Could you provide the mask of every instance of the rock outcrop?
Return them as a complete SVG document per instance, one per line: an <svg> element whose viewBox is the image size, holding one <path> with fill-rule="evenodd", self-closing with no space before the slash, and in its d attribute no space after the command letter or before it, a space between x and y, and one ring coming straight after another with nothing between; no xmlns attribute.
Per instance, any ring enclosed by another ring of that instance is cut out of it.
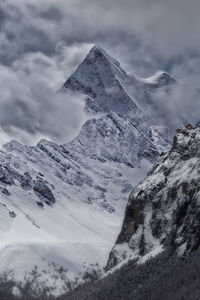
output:
<svg viewBox="0 0 200 300"><path fill-rule="evenodd" d="M200 245L200 125L199 123L194 127L189 124L184 127L177 129L171 150L162 154L158 161L149 172L147 178L134 188L130 195L121 231L117 239L116 244L111 253L108 263L108 268L112 267L126 258L135 258L137 259L158 249L172 248L180 254L186 255L198 249Z"/></svg>

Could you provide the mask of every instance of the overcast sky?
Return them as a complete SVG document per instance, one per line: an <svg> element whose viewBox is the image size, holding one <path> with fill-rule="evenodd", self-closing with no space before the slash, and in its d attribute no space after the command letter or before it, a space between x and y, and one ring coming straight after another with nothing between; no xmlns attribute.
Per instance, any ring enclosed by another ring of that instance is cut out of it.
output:
<svg viewBox="0 0 200 300"><path fill-rule="evenodd" d="M66 95L66 99L55 93L85 56L93 44L99 44L120 61L126 70L141 76L148 76L159 69L168 71L178 80L196 87L200 87L200 20L199 16L200 6L200 0L77 0L0 0L0 89L1 93L0 104L0 132L1 144L13 138L32 145L41 137L46 137L59 142L64 142L75 136L86 117L83 111L82 95Z"/></svg>

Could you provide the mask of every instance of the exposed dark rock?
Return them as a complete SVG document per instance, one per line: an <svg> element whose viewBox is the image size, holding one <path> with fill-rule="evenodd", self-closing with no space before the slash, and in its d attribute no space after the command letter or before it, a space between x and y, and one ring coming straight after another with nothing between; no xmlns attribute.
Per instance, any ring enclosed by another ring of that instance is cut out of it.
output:
<svg viewBox="0 0 200 300"><path fill-rule="evenodd" d="M16 213L13 211L9 211L9 216L13 218L15 218L16 217Z"/></svg>
<svg viewBox="0 0 200 300"><path fill-rule="evenodd" d="M38 179L35 184L33 188L34 191L38 198L42 201L49 205L51 205L55 203L55 198L52 192L45 182L44 180L40 180Z"/></svg>
<svg viewBox="0 0 200 300"><path fill-rule="evenodd" d="M44 204L43 206L43 202L39 201L36 202L38 206L43 208Z"/></svg>
<svg viewBox="0 0 200 300"><path fill-rule="evenodd" d="M10 195L10 192L5 188L0 186L0 192L8 196Z"/></svg>
<svg viewBox="0 0 200 300"><path fill-rule="evenodd" d="M172 149L167 153L161 156L159 160L148 174L148 177L136 187L133 190L129 198L121 231L117 239L116 244L110 255L111 260L107 263L111 267L123 259L123 252L117 249L119 244L126 243L132 251L135 257L144 255L154 249L159 245L168 248L172 247L182 254L187 255L199 248L200 244L200 181L199 177L200 171L200 126L193 127L189 124L184 127L178 129L173 144Z"/></svg>
<svg viewBox="0 0 200 300"><path fill-rule="evenodd" d="M0 182L1 182L7 185L11 185L14 184L13 178L12 176L5 166L4 167L0 166Z"/></svg>
<svg viewBox="0 0 200 300"><path fill-rule="evenodd" d="M33 184L32 179L32 178L28 172L25 172L24 175L23 174L20 178L20 181L21 185L24 190L29 190L31 189Z"/></svg>

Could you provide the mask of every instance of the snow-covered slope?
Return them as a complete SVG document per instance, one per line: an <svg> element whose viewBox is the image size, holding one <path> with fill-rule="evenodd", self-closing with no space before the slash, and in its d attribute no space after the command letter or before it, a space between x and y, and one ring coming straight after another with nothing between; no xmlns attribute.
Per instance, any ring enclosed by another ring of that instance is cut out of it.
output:
<svg viewBox="0 0 200 300"><path fill-rule="evenodd" d="M200 196L199 190L200 184L199 178L200 168L200 124L198 123L194 128L189 124L182 128L178 128L171 150L163 154L148 174L147 178L134 188L130 195L121 231L117 239L116 245L111 252L108 264L109 269L125 259L134 258L138 259L142 257L146 258L157 253L163 249L171 247L177 250L179 254L187 254L198 249L200 242L200 222L199 224L200 210L199 202Z"/></svg>
<svg viewBox="0 0 200 300"><path fill-rule="evenodd" d="M0 258L0 270L14 269L16 278L23 278L25 270L30 270L36 264L42 274L42 278L50 278L52 273L61 266L67 269L69 278L74 278L84 271L84 263L87 265L98 262L101 268L106 264L107 258L119 231L127 202L128 196L133 186L141 181L159 153L168 147L169 129L147 115L145 111L147 100L147 91L174 84L174 79L166 80L162 79L165 74L158 74L157 79L145 81L126 74L115 59L111 58L106 52L99 47L95 46L75 72L65 84L65 88L86 93L86 104L85 109L88 113L89 119L83 126L78 136L69 143L61 145L42 139L36 146L26 146L14 141L9 142L0 153ZM149 104L153 98L149 96ZM58 279L56 283L59 286ZM64 87L61 92L65 91Z"/></svg>
<svg viewBox="0 0 200 300"><path fill-rule="evenodd" d="M120 229L121 222L127 199L133 183L139 182L144 176L146 171L150 166L150 161L157 153L150 142L143 140L142 136L137 131L114 114L115 113L95 119L89 120L83 127L79 136L69 144L60 145L44 140L40 141L36 147L30 147L22 145L15 141L6 145L0 153L1 166L0 173L0 182L1 194L0 199L1 221L0 236L1 234L0 262L1 270L8 268L14 269L18 277L22 278L25 270L30 270L35 265L39 265L39 270L48 269L53 272L54 267L52 263L63 266L70 271L66 275L72 278L78 275L83 269L84 261L88 264L98 262L101 266L105 265L109 252ZM145 149L144 158L139 160L140 148ZM131 141L124 145L128 135ZM129 149L133 149L132 154Z"/></svg>

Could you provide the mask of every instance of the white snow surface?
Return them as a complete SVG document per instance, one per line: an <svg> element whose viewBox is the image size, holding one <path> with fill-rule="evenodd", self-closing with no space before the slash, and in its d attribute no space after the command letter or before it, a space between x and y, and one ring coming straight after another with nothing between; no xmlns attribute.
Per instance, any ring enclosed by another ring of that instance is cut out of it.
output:
<svg viewBox="0 0 200 300"><path fill-rule="evenodd" d="M159 153L168 147L165 137L167 130L166 126L155 124L147 120L144 112L146 89L143 82L128 76L121 68L119 63L97 45L90 52L84 61L65 84L66 88L84 93L87 99L85 108L90 118L83 126L78 136L68 144L60 145L43 139L35 146L26 146L14 141L9 142L0 153L0 271L12 269L16 279L23 280L25 271L29 272L36 265L43 278L48 279L50 286L56 284L50 274L54 274L56 268L62 267L68 270L67 275L71 280L80 275L88 265L98 263L101 268L105 266L111 249L115 242L121 227L128 196L134 185L138 184L144 177ZM62 281L56 280L57 291L61 292Z"/></svg>
<svg viewBox="0 0 200 300"><path fill-rule="evenodd" d="M0 181L0 186L8 191L10 195L0 193L0 212L1 216L0 229L0 267L1 271L13 269L17 280L22 280L26 271L30 271L37 264L39 273L45 270L53 274L55 266L61 266L69 270L67 275L71 280L78 276L80 272L84 272L84 264L89 265L97 262L101 267L105 266L109 253L119 232L128 196L133 184L138 183L145 175L151 164L143 159L137 167L131 168L120 162L114 162L104 158L103 161L79 151L79 143L74 141L69 145L62 147L48 141L43 140L35 147L24 146L15 141L13 141L5 146L6 152L0 151L0 162L2 166L1 174L8 168L13 180L12 184L5 183ZM47 186L51 189L56 201L50 205L45 204L45 199L40 200L32 187L38 179L46 182ZM22 176L28 173L32 179L22 189ZM42 203L43 207L38 206L37 202ZM60 151L69 151L69 154L64 153Z"/></svg>

